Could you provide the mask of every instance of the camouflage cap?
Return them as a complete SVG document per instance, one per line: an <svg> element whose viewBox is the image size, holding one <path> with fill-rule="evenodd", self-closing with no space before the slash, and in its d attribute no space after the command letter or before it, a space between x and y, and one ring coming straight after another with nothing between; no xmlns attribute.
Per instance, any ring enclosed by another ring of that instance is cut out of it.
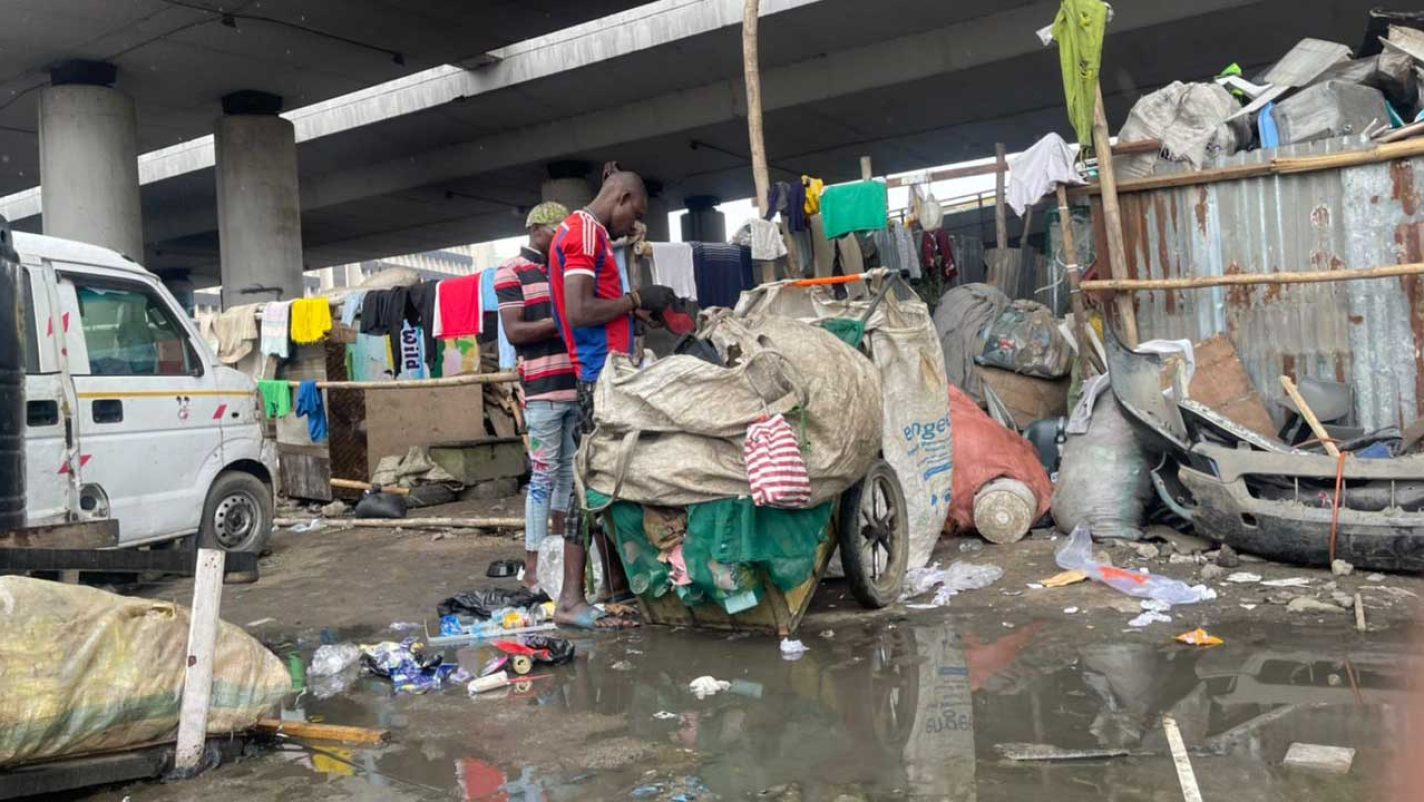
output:
<svg viewBox="0 0 1424 802"><path fill-rule="evenodd" d="M541 225L558 226L570 213L562 204L552 201L548 201L539 204L532 208L526 219L526 229Z"/></svg>

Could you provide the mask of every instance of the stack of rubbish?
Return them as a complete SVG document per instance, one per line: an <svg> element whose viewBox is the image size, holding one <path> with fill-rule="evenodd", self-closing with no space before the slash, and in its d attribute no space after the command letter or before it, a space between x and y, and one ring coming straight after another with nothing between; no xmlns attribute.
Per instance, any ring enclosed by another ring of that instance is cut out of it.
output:
<svg viewBox="0 0 1424 802"><path fill-rule="evenodd" d="M1021 430L1033 421L1065 415L1073 348L1049 308L1030 300L1011 301L1006 294L987 284L969 284L952 288L940 299L933 316L950 383L958 387L1001 422Z"/></svg>
<svg viewBox="0 0 1424 802"><path fill-rule="evenodd" d="M523 588L508 590L498 588L463 592L441 601L436 609L440 617L440 637L429 640L432 644L455 643L469 640L495 638L507 635L553 629L554 604L546 595Z"/></svg>

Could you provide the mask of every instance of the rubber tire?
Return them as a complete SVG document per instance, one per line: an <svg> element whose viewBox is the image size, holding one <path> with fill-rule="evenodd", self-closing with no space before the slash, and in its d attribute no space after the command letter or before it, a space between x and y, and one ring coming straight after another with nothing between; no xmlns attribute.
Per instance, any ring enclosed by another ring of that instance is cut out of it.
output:
<svg viewBox="0 0 1424 802"><path fill-rule="evenodd" d="M903 491L893 468L882 459L874 463L861 480L842 494L837 519L837 530L842 566L851 591L859 603L867 609L881 609L895 602L901 593L908 560L908 515ZM875 480L887 476L892 492L890 502L895 509L897 525L892 537L891 561L878 582L872 578L870 567L862 563L860 546L863 539L859 525L859 515L863 491Z"/></svg>
<svg viewBox="0 0 1424 802"><path fill-rule="evenodd" d="M232 552L250 552L260 554L265 550L271 535L274 516L274 502L271 488L257 477L245 472L229 470L219 474L210 487L204 505L197 543L200 548L214 548ZM222 499L238 493L246 493L258 504L262 517L262 524L241 544L234 546L225 546L218 540L215 529L214 516L218 505Z"/></svg>

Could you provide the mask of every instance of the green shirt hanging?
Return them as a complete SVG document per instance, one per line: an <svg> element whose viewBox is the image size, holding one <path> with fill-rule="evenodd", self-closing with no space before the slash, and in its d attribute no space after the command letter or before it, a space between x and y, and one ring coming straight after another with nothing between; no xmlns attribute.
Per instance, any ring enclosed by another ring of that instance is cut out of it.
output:
<svg viewBox="0 0 1424 802"><path fill-rule="evenodd" d="M1081 145L1091 150L1093 141L1093 120L1097 94L1103 42L1109 10L1107 4L1099 0L1062 0L1061 6L1052 28L1054 38L1058 42L1068 115Z"/></svg>
<svg viewBox="0 0 1424 802"><path fill-rule="evenodd" d="M886 185L879 181L870 180L826 187L821 197L821 215L826 237L832 239L857 231L871 231L885 228L888 216L888 195Z"/></svg>
<svg viewBox="0 0 1424 802"><path fill-rule="evenodd" d="M291 414L292 410L291 388L288 382L283 380L259 380L257 384L264 401L264 410L266 417L274 419Z"/></svg>

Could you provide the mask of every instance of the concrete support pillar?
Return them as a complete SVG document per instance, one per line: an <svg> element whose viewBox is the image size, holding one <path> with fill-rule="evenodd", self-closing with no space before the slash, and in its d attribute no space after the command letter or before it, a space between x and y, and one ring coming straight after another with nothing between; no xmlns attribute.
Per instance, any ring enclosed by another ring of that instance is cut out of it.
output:
<svg viewBox="0 0 1424 802"><path fill-rule="evenodd" d="M721 203L720 198L704 195L686 197L687 211L681 216L682 238L684 242L725 242L727 238L725 215L714 207Z"/></svg>
<svg viewBox="0 0 1424 802"><path fill-rule="evenodd" d="M108 247L138 262L145 257L137 164L138 150L134 101L111 86L117 73L112 65L90 62L69 62L51 70L53 85L41 91L39 102L39 131L41 196L44 233Z"/></svg>
<svg viewBox="0 0 1424 802"><path fill-rule="evenodd" d="M644 221L647 227L647 240L654 242L665 242L670 240L669 210L667 203L663 197L650 197L648 203L648 210Z"/></svg>
<svg viewBox="0 0 1424 802"><path fill-rule="evenodd" d="M195 288L188 270L166 270L159 274L161 281L182 307L190 316L194 314L195 306Z"/></svg>
<svg viewBox="0 0 1424 802"><path fill-rule="evenodd" d="M593 200L595 193L593 187L586 178L572 177L546 179L541 186L541 201L556 201L572 211L585 207Z"/></svg>
<svg viewBox="0 0 1424 802"><path fill-rule="evenodd" d="M225 114L215 124L216 177L223 307L259 302L303 298L303 261L296 145L293 124L275 113L280 110L280 97L241 92L242 98L224 97Z"/></svg>

